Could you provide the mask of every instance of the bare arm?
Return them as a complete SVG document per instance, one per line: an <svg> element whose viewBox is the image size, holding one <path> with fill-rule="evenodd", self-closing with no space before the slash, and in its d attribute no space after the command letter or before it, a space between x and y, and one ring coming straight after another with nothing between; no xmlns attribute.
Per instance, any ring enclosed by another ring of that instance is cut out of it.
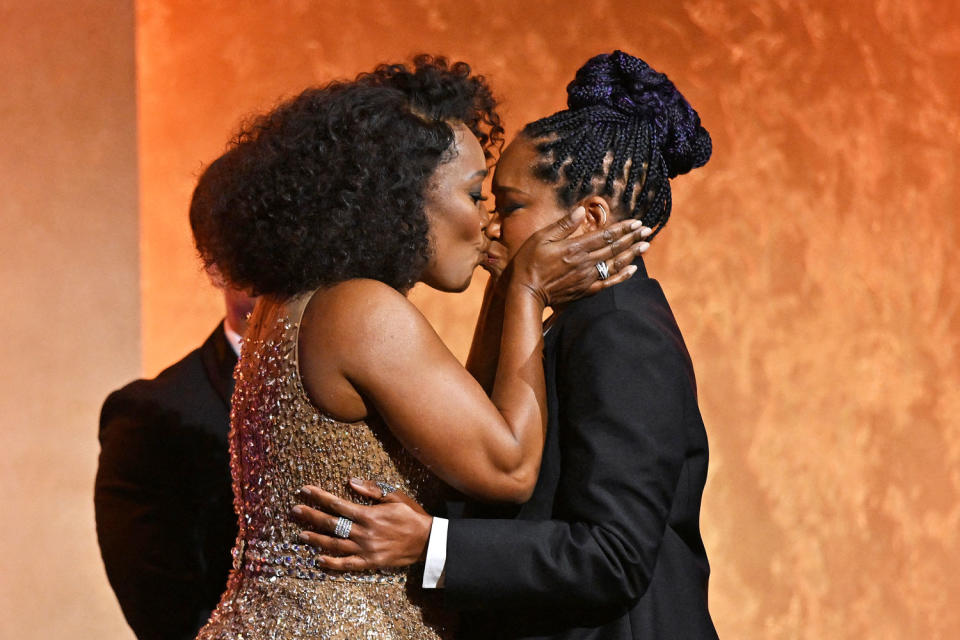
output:
<svg viewBox="0 0 960 640"><path fill-rule="evenodd" d="M450 520L446 549L447 604L460 608L534 606L604 608L630 606L648 588L675 501L689 499L690 486L678 482L690 448L686 430L690 412L696 415L695 384L683 345L656 319L631 311L617 310L596 319L576 338L558 364L563 372L561 417L564 455L581 463L565 468L560 476L554 519L541 521L478 519ZM433 519L409 497L396 492L383 496L374 482L350 482L355 492L380 503L370 506L356 504L310 486L308 496L319 509L298 506L294 512L313 529L302 534L302 539L325 550L324 564L335 570L364 570L388 566L404 566L423 560ZM329 536L340 514L356 522L349 540Z"/></svg>
<svg viewBox="0 0 960 640"><path fill-rule="evenodd" d="M485 291L466 365L467 369L481 385L488 394L492 392L499 356L504 308L504 281L500 277L505 266L506 247L494 240L487 252L497 256L498 264L486 267L490 275Z"/></svg>
<svg viewBox="0 0 960 640"><path fill-rule="evenodd" d="M629 277L631 259L621 258L624 267L608 280L599 283L591 272L597 259L633 252L639 237L626 223L613 245L588 235L562 242L575 222L565 217L563 224L530 239L535 242L524 257L522 248L505 293L502 344L491 398L447 349L426 320L404 296L379 282L363 280L347 281L324 292L322 300L315 297L307 307L301 329L301 371L307 391L320 406L330 408L329 397L336 381L344 382L362 399L364 410L352 417L359 420L372 410L379 414L407 449L452 487L481 500L524 501L532 491L539 467L546 417L542 359L541 317L546 303L580 296Z"/></svg>

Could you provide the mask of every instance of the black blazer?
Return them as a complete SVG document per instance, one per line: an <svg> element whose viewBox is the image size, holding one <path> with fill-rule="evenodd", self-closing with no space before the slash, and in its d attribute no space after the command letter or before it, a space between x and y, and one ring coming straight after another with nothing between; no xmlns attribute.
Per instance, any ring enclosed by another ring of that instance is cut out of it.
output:
<svg viewBox="0 0 960 640"><path fill-rule="evenodd" d="M101 446L94 498L98 539L107 574L128 623L139 639L192 639L207 620L225 588L238 524L233 510L228 448L229 402L233 387L232 372L237 359L220 325L204 344L151 380L137 380L108 396L101 411L99 437Z"/></svg>
<svg viewBox="0 0 960 640"><path fill-rule="evenodd" d="M543 463L532 499L520 508L495 518L451 520L449 524L445 581L446 602L463 611L462 638L646 639L659 638L671 640L717 638L707 605L709 567L699 529L700 502L707 472L708 451L706 434L698 408L694 372L683 339L659 284L647 276L641 260L631 280L570 305L547 333L544 350L549 420Z"/></svg>

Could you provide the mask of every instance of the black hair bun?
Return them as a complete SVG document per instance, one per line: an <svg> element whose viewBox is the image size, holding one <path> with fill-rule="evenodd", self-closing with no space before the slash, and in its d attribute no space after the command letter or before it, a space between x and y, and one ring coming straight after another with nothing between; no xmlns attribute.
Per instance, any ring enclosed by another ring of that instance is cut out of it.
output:
<svg viewBox="0 0 960 640"><path fill-rule="evenodd" d="M571 110L598 107L612 109L626 116L640 118L652 123L656 146L664 158L671 178L703 165L709 160L712 152L712 142L709 134L701 125L699 116L665 74L655 71L644 61L619 50L609 54L601 54L592 58L577 71L575 78L568 86L568 106Z"/></svg>

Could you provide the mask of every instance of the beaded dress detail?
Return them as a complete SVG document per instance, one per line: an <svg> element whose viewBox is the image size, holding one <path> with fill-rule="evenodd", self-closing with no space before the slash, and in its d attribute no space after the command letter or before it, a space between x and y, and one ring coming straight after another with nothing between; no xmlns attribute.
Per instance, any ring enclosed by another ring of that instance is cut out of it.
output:
<svg viewBox="0 0 960 640"><path fill-rule="evenodd" d="M311 294L283 303L261 300L254 312L235 373L236 384L232 402L230 448L235 508L239 519L239 533L233 552L233 566L225 593L206 626L199 632L198 640L273 640L439 639L452 637L452 620L442 608L439 594L420 589L420 577L407 568L350 573L327 571L315 560L321 551L297 542L302 526L290 515L293 505L303 502L298 493L303 485L313 484L350 500L365 501L348 489L349 477L359 477L391 483L424 505L433 505L441 498L441 482L402 447L385 426L375 421L344 423L325 415L308 397L301 382L297 360L299 320Z"/></svg>

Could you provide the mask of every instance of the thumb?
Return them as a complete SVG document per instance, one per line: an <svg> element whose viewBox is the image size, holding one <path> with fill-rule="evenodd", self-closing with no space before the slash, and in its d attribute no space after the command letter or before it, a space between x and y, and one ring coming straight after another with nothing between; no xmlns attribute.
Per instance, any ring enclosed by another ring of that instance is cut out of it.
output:
<svg viewBox="0 0 960 640"><path fill-rule="evenodd" d="M378 486L376 482L357 478L351 478L350 481L351 488L357 493L365 497L374 499L381 500L383 492Z"/></svg>
<svg viewBox="0 0 960 640"><path fill-rule="evenodd" d="M389 483L351 478L350 484L354 491L363 496L382 502L393 502L398 501L399 492L397 491L397 487Z"/></svg>
<svg viewBox="0 0 960 640"><path fill-rule="evenodd" d="M569 236L580 227L581 222L584 220L586 213L584 206L579 206L567 215L561 218L551 225L547 227L546 232L548 241L558 241Z"/></svg>

